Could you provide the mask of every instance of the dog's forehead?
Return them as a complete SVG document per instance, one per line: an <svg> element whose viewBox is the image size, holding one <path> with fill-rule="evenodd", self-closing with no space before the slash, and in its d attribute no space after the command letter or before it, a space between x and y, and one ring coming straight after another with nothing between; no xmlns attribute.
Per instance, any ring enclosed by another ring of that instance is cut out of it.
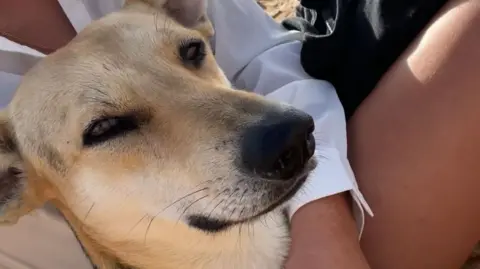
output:
<svg viewBox="0 0 480 269"><path fill-rule="evenodd" d="M109 47L113 45L112 42L123 42L127 41L131 44L142 44L142 47L148 40L151 43L164 43L175 42L182 38L185 38L192 35L198 35L198 32L183 26L178 23L164 12L156 11L145 14L125 11L111 14L99 20L92 23L87 27L77 36L77 40L87 40L98 45L106 45Z"/></svg>
<svg viewBox="0 0 480 269"><path fill-rule="evenodd" d="M164 79L172 76L172 66L181 65L177 53L179 44L182 40L187 39L199 34L194 31L184 28L162 14L149 16L133 14L114 14L91 24L65 47L42 60L25 76L9 107L13 120L38 131L35 126L41 123L51 129L54 122L60 129L65 120L69 120L64 116L73 109L80 114L92 100L104 101L113 99L132 98L126 94L140 91L144 86L155 84L157 90L161 87L161 83L178 81L182 79ZM31 112L35 112L33 118Z"/></svg>
<svg viewBox="0 0 480 269"><path fill-rule="evenodd" d="M178 58L178 46L185 40L197 37L201 37L198 32L184 28L162 14L150 16L123 15L110 16L93 23L89 26L64 48L47 57L31 70L18 90L16 97L32 99L31 95L38 95L40 99L50 98L47 96L60 96L74 100L86 95L90 96L103 94L98 89L119 93L128 88L139 86L143 83L153 83L156 76L160 82L162 76L172 76L171 68L182 64ZM124 85L127 81L131 85Z"/></svg>

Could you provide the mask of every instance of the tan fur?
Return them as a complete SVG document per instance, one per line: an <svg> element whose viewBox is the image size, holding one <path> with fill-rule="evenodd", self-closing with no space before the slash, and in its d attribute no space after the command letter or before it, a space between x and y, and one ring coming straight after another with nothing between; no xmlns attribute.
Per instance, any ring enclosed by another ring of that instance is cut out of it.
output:
<svg viewBox="0 0 480 269"><path fill-rule="evenodd" d="M116 268L118 261L137 269L250 268L279 269L288 250L288 228L280 207L260 218L216 234L209 234L190 227L181 219L185 214L200 211L222 216L229 212L231 219L240 221L246 217L240 205L249 213L268 205L254 204L261 200L262 189L254 193L245 188L246 197L230 198L244 190L233 167L231 154L236 150L230 142L239 126L257 120L263 110L279 106L251 93L232 90L209 50L204 66L198 69L186 67L178 58L178 44L192 38L206 40L213 32L210 22L200 14L198 23L191 25L175 20L166 8L167 0L150 1L130 0L123 9L91 24L68 45L44 59L25 76L11 103L0 117L1 144L0 171L7 171L9 167L19 167L23 174L10 173L22 187L18 197L11 198L0 212L0 222L14 222L20 217L50 201L60 210L72 226L94 262L102 269ZM82 146L82 133L93 118L104 115L121 115L132 112L141 123L140 129L129 135L92 148ZM234 202L228 206L222 200ZM190 193L186 198L177 200Z"/></svg>

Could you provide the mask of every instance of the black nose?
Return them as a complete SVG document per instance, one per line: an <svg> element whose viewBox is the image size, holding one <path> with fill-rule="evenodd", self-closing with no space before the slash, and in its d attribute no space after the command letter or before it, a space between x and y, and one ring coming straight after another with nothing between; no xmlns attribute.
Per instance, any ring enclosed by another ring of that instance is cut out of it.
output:
<svg viewBox="0 0 480 269"><path fill-rule="evenodd" d="M314 122L311 116L300 111L291 109L287 111L274 113L269 114L262 120L247 128L244 134L241 145L241 157L243 165L248 171L267 179L280 180L288 180L292 178L302 171L307 161L313 156L315 147L315 140L313 136L314 126Z"/></svg>

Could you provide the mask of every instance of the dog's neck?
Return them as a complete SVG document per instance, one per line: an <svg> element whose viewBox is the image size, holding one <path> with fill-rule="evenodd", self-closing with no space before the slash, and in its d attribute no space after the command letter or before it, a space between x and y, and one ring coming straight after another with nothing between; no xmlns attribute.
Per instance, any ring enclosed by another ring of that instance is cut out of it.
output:
<svg viewBox="0 0 480 269"><path fill-rule="evenodd" d="M242 227L233 227L223 235L217 246L212 246L212 249L219 249L219 251L205 251L205 249L192 249L192 252L186 253L185 257L181 257L184 261L166 265L164 260L160 256L166 250L157 249L149 249L148 253L141 253L134 255L138 257L143 254L151 258L140 259L141 265L135 264L113 254L126 251L121 249L111 249L98 243L95 239L85 233L82 224L67 210L61 210L65 217L72 227L78 239L84 248L87 255L96 269L168 269L172 268L179 269L222 269L227 268L250 269L254 268L269 269L280 269L288 250L289 244L288 226L285 222L285 218L281 213L277 212L272 213L254 222ZM152 253L159 253L158 261L152 258ZM228 244L228 247L222 248L223 244ZM191 248L196 248L193 244ZM196 250L200 250L195 254Z"/></svg>

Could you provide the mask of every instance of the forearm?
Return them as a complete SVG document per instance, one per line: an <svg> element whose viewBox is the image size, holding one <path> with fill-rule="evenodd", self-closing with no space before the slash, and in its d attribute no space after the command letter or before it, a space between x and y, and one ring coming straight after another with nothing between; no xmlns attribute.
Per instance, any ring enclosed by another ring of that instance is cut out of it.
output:
<svg viewBox="0 0 480 269"><path fill-rule="evenodd" d="M17 0L13 1L9 0L0 0L0 36L3 36L15 42L32 48L44 53L50 53L61 47L70 41L76 34L75 30L64 13L63 10L57 0Z"/></svg>
<svg viewBox="0 0 480 269"><path fill-rule="evenodd" d="M363 269L370 269L361 250L358 238L358 231L352 213L348 197L348 193L343 193L324 198L310 203L302 207L293 215L291 228L292 242L289 258L286 264L286 269Z"/></svg>

